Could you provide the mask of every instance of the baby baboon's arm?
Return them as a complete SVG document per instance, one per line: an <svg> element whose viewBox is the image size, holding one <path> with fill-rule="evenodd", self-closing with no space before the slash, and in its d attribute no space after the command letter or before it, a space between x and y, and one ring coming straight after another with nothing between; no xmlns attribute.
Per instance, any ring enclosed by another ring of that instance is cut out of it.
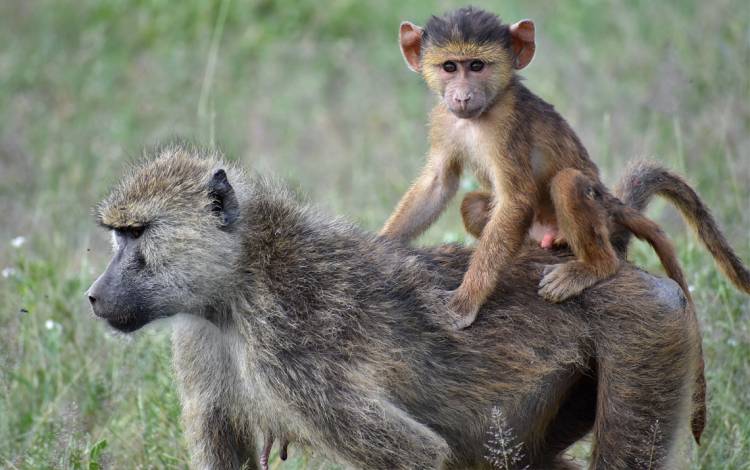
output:
<svg viewBox="0 0 750 470"><path fill-rule="evenodd" d="M503 268L519 250L532 223L534 212L533 197L536 193L536 188L530 178L510 177L500 174L496 179L495 187L502 187L507 179L513 182L513 191L506 191L513 197L503 197L489 209L489 216L485 226L481 229L481 236L466 273L461 284L455 292L449 304L454 315L454 325L458 328L464 328L472 324L479 309L494 288Z"/></svg>
<svg viewBox="0 0 750 470"><path fill-rule="evenodd" d="M447 204L457 191L461 172L461 168L458 163L433 151L424 170L400 201L392 216L388 220L381 231L381 235L389 237L410 240L418 236L428 228L439 216Z"/></svg>

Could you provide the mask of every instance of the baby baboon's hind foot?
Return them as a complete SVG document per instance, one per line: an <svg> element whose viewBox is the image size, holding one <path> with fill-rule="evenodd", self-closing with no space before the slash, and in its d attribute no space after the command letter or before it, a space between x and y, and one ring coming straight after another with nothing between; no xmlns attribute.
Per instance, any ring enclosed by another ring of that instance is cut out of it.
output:
<svg viewBox="0 0 750 470"><path fill-rule="evenodd" d="M542 280L540 281L538 293L546 300L555 303L562 302L570 298L578 295L586 289L592 286L603 278L595 274L582 262L576 260L554 265L549 265L545 267Z"/></svg>

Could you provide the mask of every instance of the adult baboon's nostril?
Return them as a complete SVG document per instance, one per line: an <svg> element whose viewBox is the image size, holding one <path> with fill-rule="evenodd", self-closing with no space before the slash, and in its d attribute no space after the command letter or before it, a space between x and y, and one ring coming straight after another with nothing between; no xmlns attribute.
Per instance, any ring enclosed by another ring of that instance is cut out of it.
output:
<svg viewBox="0 0 750 470"><path fill-rule="evenodd" d="M92 305L96 302L96 298L94 296L90 295L88 295L88 298L91 305L92 303Z"/></svg>

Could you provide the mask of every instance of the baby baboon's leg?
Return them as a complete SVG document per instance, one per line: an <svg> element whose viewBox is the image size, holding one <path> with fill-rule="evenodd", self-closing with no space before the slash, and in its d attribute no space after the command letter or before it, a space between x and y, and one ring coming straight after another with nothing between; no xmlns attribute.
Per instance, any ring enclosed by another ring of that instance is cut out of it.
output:
<svg viewBox="0 0 750 470"><path fill-rule="evenodd" d="M466 194L462 202L461 207L462 221L467 232L476 238L480 238L482 232L489 219L492 203L492 197L489 192L475 191ZM547 249L558 247L565 245L565 241L557 229L556 225L539 225L535 224L530 231L531 237L539 241L541 247Z"/></svg>
<svg viewBox="0 0 750 470"><path fill-rule="evenodd" d="M585 289L614 274L618 269L620 262L609 240L608 215L599 198L598 190L590 180L577 170L566 169L559 172L552 180L550 190L560 231L576 256L576 260L548 267L540 284L539 294L551 302L560 302L579 294Z"/></svg>
<svg viewBox="0 0 750 470"><path fill-rule="evenodd" d="M489 192L477 191L473 191L465 195L461 205L461 212L464 225L467 232L476 238L480 238L482 232L489 219L492 201L492 197Z"/></svg>

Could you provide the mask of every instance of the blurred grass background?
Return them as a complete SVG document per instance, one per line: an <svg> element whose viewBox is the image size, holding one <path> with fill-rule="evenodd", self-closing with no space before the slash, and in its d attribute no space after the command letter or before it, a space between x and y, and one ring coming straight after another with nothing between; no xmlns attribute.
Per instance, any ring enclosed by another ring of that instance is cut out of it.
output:
<svg viewBox="0 0 750 470"><path fill-rule="evenodd" d="M396 42L398 22L407 18L422 24L429 15L462 5L454 1L281 1L125 0L97 1L4 0L0 5L0 371L0 466L7 468L185 468L188 462L179 424L179 404L172 381L167 331L150 330L129 341L110 335L91 315L82 293L106 263L109 254L106 234L94 227L90 209L142 149L177 136L219 146L248 167L282 176L300 187L317 202L375 231L421 167L427 146L425 116L433 101L421 80L404 66ZM611 184L629 159L650 156L686 174L700 191L742 257L750 261L750 8L744 0L527 1L474 2L512 21L530 16L538 25L537 57L524 74L531 89L552 103L573 124ZM686 446L691 469L750 469L750 304L718 274L709 256L684 229L674 210L658 202L649 210L676 240L703 321L710 400L708 426L702 447ZM421 240L426 243L464 239L455 204ZM283 468L332 468L322 460L295 450ZM637 244L633 260L652 269L659 269L652 251Z"/></svg>

